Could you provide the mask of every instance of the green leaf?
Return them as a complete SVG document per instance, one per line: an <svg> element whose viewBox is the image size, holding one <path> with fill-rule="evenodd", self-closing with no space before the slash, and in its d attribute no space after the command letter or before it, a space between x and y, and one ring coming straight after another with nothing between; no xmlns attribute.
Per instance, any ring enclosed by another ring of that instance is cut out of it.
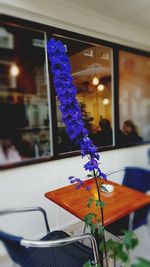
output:
<svg viewBox="0 0 150 267"><path fill-rule="evenodd" d="M93 198L89 198L88 201L87 207L90 208L92 204L95 200Z"/></svg>
<svg viewBox="0 0 150 267"><path fill-rule="evenodd" d="M114 251L116 248L116 242L111 239L110 238L107 242L106 240L106 247L108 251Z"/></svg>
<svg viewBox="0 0 150 267"><path fill-rule="evenodd" d="M89 261L87 262L82 266L85 267L94 267L93 263L92 266L90 261ZM100 267L102 266L98 264L97 266L96 264L96 267Z"/></svg>
<svg viewBox="0 0 150 267"><path fill-rule="evenodd" d="M99 250L103 252L104 252L104 244L103 239L99 244Z"/></svg>
<svg viewBox="0 0 150 267"><path fill-rule="evenodd" d="M103 208L105 207L106 203L104 201L100 201L100 207Z"/></svg>
<svg viewBox="0 0 150 267"><path fill-rule="evenodd" d="M91 227L91 233L94 234L95 234L95 233L97 229L97 224L93 224L89 227Z"/></svg>
<svg viewBox="0 0 150 267"><path fill-rule="evenodd" d="M83 266L84 267L91 267L92 266L90 261L86 262Z"/></svg>
<svg viewBox="0 0 150 267"><path fill-rule="evenodd" d="M97 200L95 201L96 203L96 207L100 206L102 209L106 204L106 203L102 201Z"/></svg>
<svg viewBox="0 0 150 267"><path fill-rule="evenodd" d="M126 262L129 260L129 256L128 255L123 249L123 248L122 244L120 244L116 247L115 252L115 256L121 260L121 261Z"/></svg>
<svg viewBox="0 0 150 267"><path fill-rule="evenodd" d="M137 246L138 242L138 240L134 233L135 232L125 230L123 231L124 235L122 243L126 248L126 249L130 250L128 249L133 249Z"/></svg>
<svg viewBox="0 0 150 267"><path fill-rule="evenodd" d="M87 174L87 178L90 178L94 176L91 174Z"/></svg>
<svg viewBox="0 0 150 267"><path fill-rule="evenodd" d="M104 232L105 229L104 226L100 225L97 225L97 231L99 236L102 236Z"/></svg>
<svg viewBox="0 0 150 267"><path fill-rule="evenodd" d="M93 218L95 218L98 216L94 213L88 213L86 216L85 214L84 221L86 225L92 227L90 226L94 223L92 222Z"/></svg>
<svg viewBox="0 0 150 267"><path fill-rule="evenodd" d="M107 252L112 251L114 248L114 241L111 239L110 239L105 242L106 244L106 248ZM104 242L103 240L102 240L99 246L100 249L103 253L105 249Z"/></svg>
<svg viewBox="0 0 150 267"><path fill-rule="evenodd" d="M138 262L134 264L131 265L131 267L150 267L150 261L147 260L142 258L138 258Z"/></svg>
<svg viewBox="0 0 150 267"><path fill-rule="evenodd" d="M106 241L106 248L107 252L111 255L111 258L115 258L114 257L119 259L124 262L127 262L129 259L128 255L124 250L122 244L119 242L114 241L111 239L110 239ZM104 252L105 248L104 247L104 242L102 241L100 245L100 249Z"/></svg>

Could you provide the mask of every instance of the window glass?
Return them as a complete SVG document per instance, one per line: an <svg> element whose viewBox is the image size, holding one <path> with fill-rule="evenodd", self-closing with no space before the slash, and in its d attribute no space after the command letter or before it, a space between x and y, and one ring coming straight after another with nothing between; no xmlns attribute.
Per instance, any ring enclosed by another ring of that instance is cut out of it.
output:
<svg viewBox="0 0 150 267"><path fill-rule="evenodd" d="M150 89L149 91L150 83L150 58L145 56L140 55L123 51L119 51L119 98L120 120L120 128L123 134L121 140L118 140L122 143L132 144L150 140Z"/></svg>
<svg viewBox="0 0 150 267"><path fill-rule="evenodd" d="M112 132L113 124L113 100L112 77L112 49L104 46L89 43L71 39L67 38L54 36L56 38L62 41L66 48L67 54L70 60L74 85L76 86L77 92L77 98L80 105L83 116L83 119L85 123L85 127L90 131L90 136L93 140L94 144L100 147L113 145L113 130ZM58 107L60 103L57 103L57 114L58 134L59 152L67 152L79 149L74 144L70 142L68 137L65 131L65 127L61 119L61 114Z"/></svg>
<svg viewBox="0 0 150 267"><path fill-rule="evenodd" d="M51 148L49 115L48 106L48 92L47 71L45 47L46 40L44 32L41 32L8 25L0 25L0 163L1 165L30 159L39 158L51 155L52 148Z"/></svg>

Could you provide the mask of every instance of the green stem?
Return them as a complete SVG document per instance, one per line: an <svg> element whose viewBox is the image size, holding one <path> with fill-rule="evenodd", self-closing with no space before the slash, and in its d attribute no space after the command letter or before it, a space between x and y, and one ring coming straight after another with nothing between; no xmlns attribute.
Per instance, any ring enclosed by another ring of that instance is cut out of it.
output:
<svg viewBox="0 0 150 267"><path fill-rule="evenodd" d="M116 261L115 250L114 253L114 267L116 267Z"/></svg>
<svg viewBox="0 0 150 267"><path fill-rule="evenodd" d="M106 260L106 267L109 267L108 262L108 257L106 245L105 232L105 231L104 229L103 235L102 239L103 237L104 247L104 252ZM100 203L101 202L100 189L98 182L98 180L94 169L93 171L94 177L96 185L98 195L98 199ZM100 207L100 213L102 222L101 220L101 222L103 227L104 227L104 214L103 209L104 208Z"/></svg>

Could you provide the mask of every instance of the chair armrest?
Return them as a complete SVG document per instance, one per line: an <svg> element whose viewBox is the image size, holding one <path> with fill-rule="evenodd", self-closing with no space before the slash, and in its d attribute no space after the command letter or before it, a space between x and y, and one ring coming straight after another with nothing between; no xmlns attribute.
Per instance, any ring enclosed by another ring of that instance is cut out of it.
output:
<svg viewBox="0 0 150 267"><path fill-rule="evenodd" d="M118 169L112 170L106 173L106 177L114 173L125 171L125 168L122 168Z"/></svg>
<svg viewBox="0 0 150 267"><path fill-rule="evenodd" d="M8 209L0 210L0 216L2 215L6 215L14 213L19 213L38 211L42 213L43 214L46 227L47 232L50 232L50 228L49 227L47 214L45 210L43 208L39 207L25 207L23 208L16 208Z"/></svg>
<svg viewBox="0 0 150 267"><path fill-rule="evenodd" d="M97 243L94 237L90 234L83 234L81 235L72 237L68 237L60 239L47 241L38 241L23 239L20 242L21 245L27 247L45 248L46 247L57 247L66 245L79 241L86 239L89 239L91 242L93 252L94 256L94 262L95 266L97 266L99 262L99 256L98 252Z"/></svg>

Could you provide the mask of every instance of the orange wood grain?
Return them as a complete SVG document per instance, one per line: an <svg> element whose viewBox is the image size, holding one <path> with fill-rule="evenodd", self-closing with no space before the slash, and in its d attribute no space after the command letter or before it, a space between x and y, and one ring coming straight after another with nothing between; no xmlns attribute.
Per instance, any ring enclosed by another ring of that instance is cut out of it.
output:
<svg viewBox="0 0 150 267"><path fill-rule="evenodd" d="M112 193L104 192L106 193L101 192L101 200L107 204L104 208L104 222L105 226L110 224L115 221L149 203L150 205L150 196L145 194L110 181L105 182L114 185L114 190ZM84 181L84 188L76 189L75 184L63 187L46 193L45 197L52 201L69 212L82 220L83 220L85 215L90 212L93 212L99 215L99 209L95 207L95 204L92 204L91 208L88 208L87 205L88 199L91 197L97 199L97 193L95 183L93 179ZM87 185L91 186L91 191L86 191L85 188ZM102 182L101 178L99 182Z"/></svg>

